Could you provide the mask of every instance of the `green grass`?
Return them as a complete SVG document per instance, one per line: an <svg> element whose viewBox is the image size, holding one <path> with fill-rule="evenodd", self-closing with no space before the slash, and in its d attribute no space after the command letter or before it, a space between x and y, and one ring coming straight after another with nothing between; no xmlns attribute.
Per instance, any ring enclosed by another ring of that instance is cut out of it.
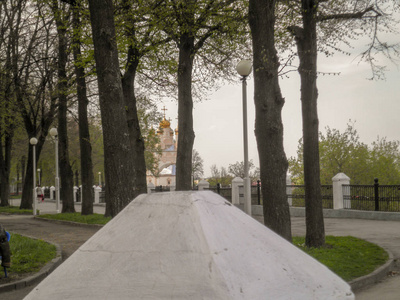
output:
<svg viewBox="0 0 400 300"><path fill-rule="evenodd" d="M366 275L372 272L378 267L385 263L388 259L388 255L385 250L378 246L361 239L355 238L350 236L342 237L326 236L326 247L320 248L308 248L304 246L305 241L305 237L294 237L293 242L294 244L326 266L344 280L347 281Z"/></svg>
<svg viewBox="0 0 400 300"><path fill-rule="evenodd" d="M13 214L33 214L33 210L31 209L19 209L19 207L17 206L0 206L0 213Z"/></svg>
<svg viewBox="0 0 400 300"><path fill-rule="evenodd" d="M104 216L100 214L84 215L80 215L82 214L77 212L75 213L69 213L53 214L49 214L39 215L38 217L47 219L56 220L75 222L79 223L90 224L98 224L103 225L110 221L112 217L104 217Z"/></svg>
<svg viewBox="0 0 400 300"><path fill-rule="evenodd" d="M42 240L33 239L19 235L20 234L11 233L10 245L11 257L11 268L8 268L8 278L0 278L0 284L19 279L34 272L38 271L47 263L56 257L56 247Z"/></svg>

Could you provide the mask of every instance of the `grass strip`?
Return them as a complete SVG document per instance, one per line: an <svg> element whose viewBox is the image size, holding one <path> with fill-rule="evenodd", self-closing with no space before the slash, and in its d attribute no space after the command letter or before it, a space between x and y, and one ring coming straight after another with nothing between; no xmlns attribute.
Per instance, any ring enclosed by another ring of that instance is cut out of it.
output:
<svg viewBox="0 0 400 300"><path fill-rule="evenodd" d="M321 248L307 248L305 245L305 237L293 237L293 243L302 250L326 266L340 277L346 281L351 281L351 280L368 274L372 272L378 267L384 264L388 259L388 255L386 251L379 246L361 239L349 236L342 237L332 236L326 236L326 246Z"/></svg>
<svg viewBox="0 0 400 300"><path fill-rule="evenodd" d="M12 233L10 241L11 260L12 266L11 264L10 272L15 273L25 273L36 272L48 262L56 257L56 249L55 245L50 244L42 240L33 239L22 236L21 235Z"/></svg>
<svg viewBox="0 0 400 300"><path fill-rule="evenodd" d="M25 237L11 232L10 246L11 258L11 267L7 269L8 275L7 279L4 277L4 273L0 271L0 284L4 284L19 280L36 272L37 272L50 261L56 257L57 253L56 246L48 243L42 240Z"/></svg>
<svg viewBox="0 0 400 300"><path fill-rule="evenodd" d="M0 213L11 214L33 214L33 210L31 209L21 209L17 206L0 206Z"/></svg>
<svg viewBox="0 0 400 300"><path fill-rule="evenodd" d="M38 217L47 219L56 220L75 222L79 223L88 224L96 224L103 225L110 221L112 217L104 217L104 215L95 213L91 215L81 215L81 213L76 212L74 213L67 213L53 214L49 214L39 215Z"/></svg>

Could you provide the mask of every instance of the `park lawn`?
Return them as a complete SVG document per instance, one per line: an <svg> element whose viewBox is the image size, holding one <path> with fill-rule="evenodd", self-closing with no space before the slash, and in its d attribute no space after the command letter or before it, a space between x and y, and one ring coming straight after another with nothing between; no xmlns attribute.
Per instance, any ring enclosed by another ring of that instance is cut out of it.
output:
<svg viewBox="0 0 400 300"><path fill-rule="evenodd" d="M293 237L293 243L302 250L326 266L340 277L346 281L350 281L354 279L368 274L372 272L377 268L385 263L388 259L388 255L386 251L377 245L364 240L349 236L342 237L332 236L326 236L326 246L321 248L309 248L305 247L305 237Z"/></svg>
<svg viewBox="0 0 400 300"><path fill-rule="evenodd" d="M25 237L11 232L10 246L11 258L11 267L7 269L8 278L5 278L1 267L0 274L0 284L7 283L12 281L19 280L33 273L37 272L47 263L56 257L56 246L48 243L42 240Z"/></svg>
<svg viewBox="0 0 400 300"><path fill-rule="evenodd" d="M111 220L111 217L104 217L104 215L95 213L91 215L81 215L81 213L77 212L73 213L69 213L51 214L47 214L37 216L40 218L55 220L74 222L78 223L89 224L95 224L104 225Z"/></svg>
<svg viewBox="0 0 400 300"><path fill-rule="evenodd" d="M33 210L31 209L21 209L17 206L0 206L0 213L9 214L28 214L32 215L33 214Z"/></svg>

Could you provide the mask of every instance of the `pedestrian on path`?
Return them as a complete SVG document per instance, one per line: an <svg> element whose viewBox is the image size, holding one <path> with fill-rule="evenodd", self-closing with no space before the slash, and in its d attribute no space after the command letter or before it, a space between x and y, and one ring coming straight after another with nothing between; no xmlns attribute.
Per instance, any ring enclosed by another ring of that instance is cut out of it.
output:
<svg viewBox="0 0 400 300"><path fill-rule="evenodd" d="M40 203L40 201L43 202L44 200L44 193L42 187L41 188L39 184L36 189L36 191L37 197Z"/></svg>

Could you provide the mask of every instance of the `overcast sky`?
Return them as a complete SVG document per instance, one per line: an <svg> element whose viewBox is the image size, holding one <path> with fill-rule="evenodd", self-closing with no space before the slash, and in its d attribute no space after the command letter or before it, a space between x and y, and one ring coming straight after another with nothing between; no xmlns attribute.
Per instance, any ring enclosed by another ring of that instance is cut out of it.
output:
<svg viewBox="0 0 400 300"><path fill-rule="evenodd" d="M320 131L325 132L326 126L344 131L349 120L356 121L355 126L359 134L361 141L369 145L379 136L385 137L389 140L400 140L400 67L393 64L388 61L382 61L387 65L386 80L374 81L368 80L371 76L370 65L360 62L353 56L337 55L326 58L319 54L318 63L319 72L340 72L340 75L319 75L317 83L319 92L318 103L318 109L320 125ZM210 95L209 100L194 105L194 129L196 137L194 147L204 160L205 177L210 176L210 166L214 164L225 167L243 159L243 131L241 83L238 76L237 84L224 86ZM289 79L280 80L282 94L286 101L282 113L284 128L284 146L287 157L296 156L298 141L302 135L302 126L299 76L297 72L292 72ZM251 75L248 81L248 115L249 157L258 167L259 163L254 130L253 78ZM177 101L165 99L159 106L160 110L164 105L169 109L166 113L167 117L171 118L171 128L177 128Z"/></svg>

